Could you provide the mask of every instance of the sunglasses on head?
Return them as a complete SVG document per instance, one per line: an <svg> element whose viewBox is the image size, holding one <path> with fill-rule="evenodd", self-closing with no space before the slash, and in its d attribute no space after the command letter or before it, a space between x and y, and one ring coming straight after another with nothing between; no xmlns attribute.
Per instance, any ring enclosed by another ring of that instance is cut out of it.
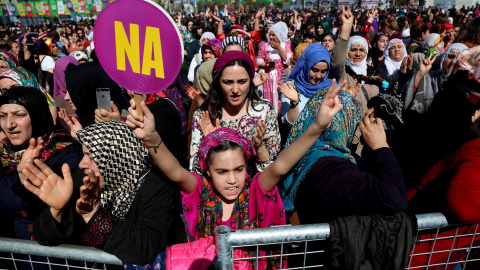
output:
<svg viewBox="0 0 480 270"><path fill-rule="evenodd" d="M454 54L450 54L446 57L449 59L455 59L456 57L456 55Z"/></svg>

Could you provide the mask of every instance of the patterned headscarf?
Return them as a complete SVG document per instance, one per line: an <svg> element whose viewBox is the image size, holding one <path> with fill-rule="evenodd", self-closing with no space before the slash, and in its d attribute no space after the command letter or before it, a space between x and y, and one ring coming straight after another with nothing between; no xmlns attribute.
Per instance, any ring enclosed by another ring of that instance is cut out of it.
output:
<svg viewBox="0 0 480 270"><path fill-rule="evenodd" d="M254 149L250 140L242 135L238 132L232 129L228 128L218 128L213 132L204 137L200 143L198 153L199 158L200 162L200 166L201 170L207 169L206 161L208 153L212 147L218 147L222 141L230 141L240 145L247 159L249 159L252 154L256 155Z"/></svg>
<svg viewBox="0 0 480 270"><path fill-rule="evenodd" d="M12 68L6 70L1 73L0 74L0 79L5 78L9 78L13 80L22 86L27 87L31 87L35 88L39 90L46 96L48 104L51 105L56 105L56 104L52 97L47 93L45 89L40 86L37 80L33 74L29 71L28 70L23 68L24 67L10 67Z"/></svg>
<svg viewBox="0 0 480 270"><path fill-rule="evenodd" d="M308 43L301 43L295 48L293 56L291 60L292 69L293 69L297 62L300 57L305 49L311 44Z"/></svg>
<svg viewBox="0 0 480 270"><path fill-rule="evenodd" d="M0 52L0 60L6 61L8 63L10 68L13 68L18 66L18 60L16 56L9 52Z"/></svg>
<svg viewBox="0 0 480 270"><path fill-rule="evenodd" d="M473 48L462 51L456 58L454 64L447 75L448 78L450 75L454 75L462 71L467 73L466 79L480 83L480 46L478 46Z"/></svg>
<svg viewBox="0 0 480 270"><path fill-rule="evenodd" d="M214 67L213 65L212 75L213 81L218 76L226 65L230 62L236 60L243 60L247 61L250 66L250 79L252 79L253 81L254 76L255 68L254 64L250 56L243 52L237 51L230 51L228 52L223 54L219 57L215 63Z"/></svg>
<svg viewBox="0 0 480 270"><path fill-rule="evenodd" d="M404 43L399 39L394 38L390 40L387 46L384 51L384 61L388 71L388 74L391 75L400 69L402 63L404 58L408 56ZM393 61L390 57L389 53L389 49L392 47L394 42L399 42L403 47L403 51L404 53L403 58L399 62Z"/></svg>
<svg viewBox="0 0 480 270"><path fill-rule="evenodd" d="M353 139L356 128L363 116L362 103L354 98L351 94L345 91L339 91L338 96L343 107L334 117L330 127L326 130L323 133L302 159L283 179L281 191L284 202L285 211L294 211L294 202L297 190L307 173L310 169L320 157L329 156L339 157L355 163L355 159L351 154L349 147ZM287 147L300 137L310 125L314 122L318 112L319 107L328 89L324 89L319 91L311 97L297 119L287 139L285 147Z"/></svg>
<svg viewBox="0 0 480 270"><path fill-rule="evenodd" d="M202 57L203 55L203 53L206 48L210 48L214 54L215 56L215 58L217 58L221 55L222 51L221 46L221 40L217 39L211 39L201 47Z"/></svg>
<svg viewBox="0 0 480 270"><path fill-rule="evenodd" d="M144 182L147 172L147 162L148 152L139 138L126 126L125 122L119 121L106 121L93 124L77 132L78 139L89 151L98 169L104 180L101 197L101 205L121 220L125 220L125 217L129 210L138 191Z"/></svg>

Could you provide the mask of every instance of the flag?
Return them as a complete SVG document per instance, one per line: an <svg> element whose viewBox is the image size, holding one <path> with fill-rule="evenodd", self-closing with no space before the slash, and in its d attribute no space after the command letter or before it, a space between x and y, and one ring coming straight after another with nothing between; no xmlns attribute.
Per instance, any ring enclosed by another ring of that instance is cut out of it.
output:
<svg viewBox="0 0 480 270"><path fill-rule="evenodd" d="M63 15L65 14L65 10L64 5L62 0L58 1L57 2L57 11L59 15Z"/></svg>
<svg viewBox="0 0 480 270"><path fill-rule="evenodd" d="M86 5L85 0L79 0L79 6L80 12L81 14L85 14L86 12Z"/></svg>
<svg viewBox="0 0 480 270"><path fill-rule="evenodd" d="M71 0L74 12L76 13L80 13L79 1L77 0Z"/></svg>
<svg viewBox="0 0 480 270"><path fill-rule="evenodd" d="M95 0L96 11L99 12L102 10L102 1L100 0Z"/></svg>
<svg viewBox="0 0 480 270"><path fill-rule="evenodd" d="M9 13L12 16L18 16L18 15L15 5L11 3L8 3L7 5Z"/></svg>
<svg viewBox="0 0 480 270"><path fill-rule="evenodd" d="M50 5L51 16L54 17L58 17L58 13L57 2L55 1L50 1L49 5Z"/></svg>
<svg viewBox="0 0 480 270"><path fill-rule="evenodd" d="M45 16L51 16L51 9L49 3L46 3L42 2L43 9L45 14Z"/></svg>
<svg viewBox="0 0 480 270"><path fill-rule="evenodd" d="M65 3L67 8L65 10L65 15L73 14L75 13L75 10L73 5L72 0L66 0ZM68 14L67 13L68 11Z"/></svg>
<svg viewBox="0 0 480 270"><path fill-rule="evenodd" d="M26 17L27 15L27 13L26 13L24 5L21 3L17 3L15 4L17 8L17 10L18 12L21 17Z"/></svg>
<svg viewBox="0 0 480 270"><path fill-rule="evenodd" d="M6 4L0 4L1 7L3 12L5 15L9 15L9 12L7 7Z"/></svg>
<svg viewBox="0 0 480 270"><path fill-rule="evenodd" d="M85 0L86 12L87 13L91 13L93 8L94 4L92 0Z"/></svg>
<svg viewBox="0 0 480 270"><path fill-rule="evenodd" d="M29 3L25 3L25 9L27 13L27 16L30 17L34 17L35 15L33 8L33 6Z"/></svg>

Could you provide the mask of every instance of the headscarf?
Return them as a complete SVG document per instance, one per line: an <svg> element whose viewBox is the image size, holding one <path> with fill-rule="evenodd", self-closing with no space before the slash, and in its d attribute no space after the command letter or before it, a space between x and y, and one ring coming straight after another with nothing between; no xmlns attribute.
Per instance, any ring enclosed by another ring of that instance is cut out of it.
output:
<svg viewBox="0 0 480 270"><path fill-rule="evenodd" d="M451 44L442 56L440 64L440 70L442 70L443 77L444 76L448 75L447 74L443 74L443 64L444 62L447 58L449 54L457 53L458 54L465 50L469 48L465 45L461 43L454 43L452 44Z"/></svg>
<svg viewBox="0 0 480 270"><path fill-rule="evenodd" d="M226 65L230 62L236 60L246 60L250 67L250 79L253 80L254 76L255 68L252 60L249 55L243 52L237 51L230 51L224 54L223 54L218 58L213 67L212 74L213 81L218 76Z"/></svg>
<svg viewBox="0 0 480 270"><path fill-rule="evenodd" d="M278 39L281 45L281 47L285 49L285 45L288 39L288 29L287 25L283 22L278 22L272 26L268 32L268 33L273 32L274 32ZM276 50L270 46L270 43L269 45L269 50Z"/></svg>
<svg viewBox="0 0 480 270"><path fill-rule="evenodd" d="M322 133L322 134L302 159L283 179L281 191L286 211L293 211L295 198L298 187L303 180L307 173L320 157L330 156L339 157L355 164L355 160L351 153L349 147L353 139L357 126L363 117L362 103L346 91L341 91L337 94L343 107L334 117L330 127ZM300 137L310 125L314 122L318 112L319 107L324 97L328 90L325 89L318 92L311 97L297 119L287 139L285 147L287 147Z"/></svg>
<svg viewBox="0 0 480 270"><path fill-rule="evenodd" d="M308 46L302 54L299 59L296 65L286 80L294 80L296 89L302 94L306 97L309 98L319 90L323 89L327 89L331 84L332 80L328 78L329 71L330 67L330 54L328 50L322 45L318 43L313 43ZM328 66L328 70L326 76L322 80L322 81L315 85L310 83L309 76L309 72L314 65L321 61L326 62Z"/></svg>
<svg viewBox="0 0 480 270"><path fill-rule="evenodd" d="M350 67L356 74L366 76L367 74L367 65L366 61L368 53L368 43L366 39L360 36L352 36L351 38L350 36L347 52L350 51L352 45L356 45L359 44L363 46L365 48L366 52L365 58L359 63L354 63L348 58L348 54L347 53L346 65Z"/></svg>
<svg viewBox="0 0 480 270"><path fill-rule="evenodd" d="M401 39L394 38L396 39L391 39L388 44L383 53L384 55L384 62L387 68L389 76L390 75L391 75L400 69L402 63L404 58L407 57L407 52L404 44ZM403 52L404 52L402 60L398 62L393 61L390 57L389 54L389 50L394 42L400 42L403 47Z"/></svg>
<svg viewBox="0 0 480 270"><path fill-rule="evenodd" d="M225 51L225 47L229 44L234 42L240 44L242 48L243 51L245 48L244 40L243 39L238 37L239 36L228 36L230 37L226 37L222 42L222 47L221 45L222 52Z"/></svg>
<svg viewBox="0 0 480 270"><path fill-rule="evenodd" d="M71 53L68 55L73 57L78 61L82 61L80 60L88 61L88 57L86 53L82 51L75 51Z"/></svg>
<svg viewBox="0 0 480 270"><path fill-rule="evenodd" d="M133 202L149 171L147 169L147 158L149 155L141 140L126 126L125 122L119 121L103 121L105 122L96 123L77 132L78 139L89 151L100 173L104 180L101 197L101 205L121 220L124 220Z"/></svg>
<svg viewBox="0 0 480 270"><path fill-rule="evenodd" d="M18 60L16 56L9 52L0 52L0 60L6 61L8 63L10 68L16 67L20 64L18 64Z"/></svg>
<svg viewBox="0 0 480 270"><path fill-rule="evenodd" d="M317 24L317 26L320 25L323 27L324 31L323 35L327 34L331 34L332 33L332 29L331 24L328 20L322 20L321 22Z"/></svg>
<svg viewBox="0 0 480 270"><path fill-rule="evenodd" d="M215 39L215 35L211 32L206 32L204 33L203 33L199 40L200 44L201 45L203 44L202 41L204 38L209 38L209 40ZM202 52L202 50L200 46L200 48L198 52L200 58L203 62L203 56L201 52Z"/></svg>
<svg viewBox="0 0 480 270"><path fill-rule="evenodd" d="M410 28L403 30L402 34L401 35L403 43L408 44L409 44L411 40L410 33Z"/></svg>
<svg viewBox="0 0 480 270"><path fill-rule="evenodd" d="M447 75L448 78L450 75L454 75L460 72L466 72L466 78L477 83L480 83L480 46L464 50L456 57L454 64Z"/></svg>
<svg viewBox="0 0 480 270"><path fill-rule="evenodd" d="M0 96L0 106L4 104L17 104L25 107L31 119L32 131L31 138L43 137L44 141L44 147L41 156L41 160L47 161L60 150L64 149L73 144L74 139L64 131L60 130L55 131L53 119L50 112L46 98L43 94L36 89L31 87L14 87L6 91L4 95ZM0 151L0 158L4 167L8 167L10 171L14 171L21 160L24 150L28 147L28 143L22 146L13 146L6 136L1 142Z"/></svg>
<svg viewBox="0 0 480 270"><path fill-rule="evenodd" d="M194 85L194 87L198 87L198 88L202 94L207 95L207 93L210 89L211 85L213 81L212 75L212 71L217 59L213 59L206 62L202 63L195 74Z"/></svg>
<svg viewBox="0 0 480 270"><path fill-rule="evenodd" d="M232 29L238 29L242 30L244 29L242 25L237 25L239 24L231 26L228 30L228 32L231 32ZM245 38L245 34L242 32L239 33L241 34L243 38Z"/></svg>
<svg viewBox="0 0 480 270"><path fill-rule="evenodd" d="M215 58L218 58L221 54L222 50L221 49L221 40L217 39L211 39L205 44L201 47L202 59L203 61L203 53L206 48L210 48L215 56Z"/></svg>
<svg viewBox="0 0 480 270"><path fill-rule="evenodd" d="M433 47L441 37L439 34L435 33L431 33L426 37L423 44L424 52L425 54L427 51L427 50ZM435 51L434 51L437 56L443 53L444 51L444 43L443 40L440 44L435 47Z"/></svg>
<svg viewBox="0 0 480 270"><path fill-rule="evenodd" d="M307 43L301 43L295 48L291 62L292 68L292 70L295 66L297 62L306 48L311 44Z"/></svg>
<svg viewBox="0 0 480 270"><path fill-rule="evenodd" d="M67 91L65 80L65 72L67 68L69 65L78 66L79 64L77 60L74 57L70 56L66 56L59 59L55 62L54 77L54 91L53 96L54 98L59 95L61 95L63 99L64 98L68 90Z"/></svg>
<svg viewBox="0 0 480 270"><path fill-rule="evenodd" d="M201 141L199 147L198 154L200 165L201 170L206 170L207 166L206 161L208 153L212 147L218 147L222 141L230 141L240 145L248 161L251 156L256 154L250 140L241 134L237 131L229 128L218 128L213 132L204 137Z"/></svg>
<svg viewBox="0 0 480 270"><path fill-rule="evenodd" d="M119 109L123 108L124 102L120 87L109 77L102 67L99 62L94 61L85 63L69 69L65 71L65 83L72 101L77 109L76 113L79 121L84 128L95 123L94 111L97 109L96 94L96 88L109 88L111 99Z"/></svg>
<svg viewBox="0 0 480 270"><path fill-rule="evenodd" d="M24 67L10 67L12 68L6 70L1 73L0 74L0 79L5 78L9 78L13 80L22 86L27 87L32 87L37 89L41 91L45 96L49 105L56 105L56 104L52 97L48 94L44 88L40 86L37 80L33 74L29 71L28 70L23 68Z"/></svg>

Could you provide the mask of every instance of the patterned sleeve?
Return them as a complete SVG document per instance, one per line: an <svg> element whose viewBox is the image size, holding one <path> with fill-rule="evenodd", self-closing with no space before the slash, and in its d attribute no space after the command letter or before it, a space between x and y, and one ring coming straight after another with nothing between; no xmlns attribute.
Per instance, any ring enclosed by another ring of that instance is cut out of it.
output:
<svg viewBox="0 0 480 270"><path fill-rule="evenodd" d="M200 170L200 165L197 154L202 137L203 139L203 134L199 124L200 122L200 115L201 111L202 110L198 109L194 112L192 123L191 141L190 152L189 170L199 175L202 175L201 168Z"/></svg>
<svg viewBox="0 0 480 270"><path fill-rule="evenodd" d="M266 125L266 129L263 141L265 146L269 152L269 159L265 161L257 161L257 169L260 171L264 171L274 160L278 154L280 150L280 135L278 123L275 111L273 107L269 104L263 105L266 106L265 119L263 119Z"/></svg>
<svg viewBox="0 0 480 270"><path fill-rule="evenodd" d="M264 43L263 42L260 46L257 57L257 64L260 65L262 63L266 62L267 58L266 47Z"/></svg>

